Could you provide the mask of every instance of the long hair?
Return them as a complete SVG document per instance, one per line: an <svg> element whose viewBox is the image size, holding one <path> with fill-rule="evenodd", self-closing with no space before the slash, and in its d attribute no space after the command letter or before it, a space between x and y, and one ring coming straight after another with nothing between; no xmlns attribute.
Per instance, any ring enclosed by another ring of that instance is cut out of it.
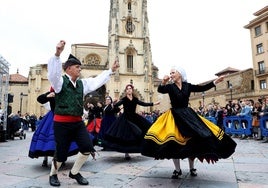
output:
<svg viewBox="0 0 268 188"><path fill-rule="evenodd" d="M139 98L137 96L137 94L135 90L133 85L131 84L127 84L124 91L125 91L125 97L126 95L126 91L128 87L131 87L133 91L132 93L133 97Z"/></svg>

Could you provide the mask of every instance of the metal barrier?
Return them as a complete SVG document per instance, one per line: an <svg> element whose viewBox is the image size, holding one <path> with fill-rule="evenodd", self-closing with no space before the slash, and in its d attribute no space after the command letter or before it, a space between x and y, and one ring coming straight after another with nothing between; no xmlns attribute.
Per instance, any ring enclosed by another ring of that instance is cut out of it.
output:
<svg viewBox="0 0 268 188"><path fill-rule="evenodd" d="M225 131L226 134L230 134L245 135L251 135L252 133L252 118L249 116L228 116L223 119L223 123Z"/></svg>
<svg viewBox="0 0 268 188"><path fill-rule="evenodd" d="M261 132L262 136L267 137L268 135L268 116L264 116L260 118L260 124Z"/></svg>
<svg viewBox="0 0 268 188"><path fill-rule="evenodd" d="M217 125L217 121L215 117L205 117L206 119L210 121L216 125Z"/></svg>

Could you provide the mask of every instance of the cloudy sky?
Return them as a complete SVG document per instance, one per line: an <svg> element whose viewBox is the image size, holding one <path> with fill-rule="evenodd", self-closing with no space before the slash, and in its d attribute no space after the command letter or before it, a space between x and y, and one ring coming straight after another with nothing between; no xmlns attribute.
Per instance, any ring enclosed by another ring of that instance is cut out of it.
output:
<svg viewBox="0 0 268 188"><path fill-rule="evenodd" d="M152 51L152 56L154 64L160 68L160 77L169 73L171 65L177 64L185 68L188 77L188 81L192 83L198 83L215 78L216 73L228 67L236 68L242 70L252 67L252 60L249 30L243 28L254 18L253 13L268 5L266 0L189 0L185 1L175 0L147 0L148 5L149 28ZM48 0L44 1L30 0L0 0L0 54L11 64L10 69L10 74L14 74L19 68L19 73L27 77L29 71L29 67L39 64L47 63L48 58L54 53L56 44L62 39L66 40L67 46L62 55L62 59L65 60L71 51L70 46L76 43L96 43L106 45L108 44L108 27L110 0L78 0L74 1L58 0Z"/></svg>

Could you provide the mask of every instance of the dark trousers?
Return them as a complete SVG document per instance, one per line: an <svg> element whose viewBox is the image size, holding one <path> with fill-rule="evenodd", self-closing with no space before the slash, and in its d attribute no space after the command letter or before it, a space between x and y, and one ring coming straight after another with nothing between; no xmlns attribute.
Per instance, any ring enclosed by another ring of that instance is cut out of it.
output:
<svg viewBox="0 0 268 188"><path fill-rule="evenodd" d="M83 153L87 153L95 151L93 147L92 141L90 139L88 133L84 124L84 122L80 121L82 122L68 123L58 122L54 122L54 133L56 145L55 159L59 162L63 162L67 160L68 152L69 149L72 141L75 141L78 146L80 152Z"/></svg>

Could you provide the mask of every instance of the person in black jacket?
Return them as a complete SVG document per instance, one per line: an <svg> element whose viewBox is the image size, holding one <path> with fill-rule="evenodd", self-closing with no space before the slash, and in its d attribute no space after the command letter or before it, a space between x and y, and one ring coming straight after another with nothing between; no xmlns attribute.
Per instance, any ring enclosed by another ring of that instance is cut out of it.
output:
<svg viewBox="0 0 268 188"><path fill-rule="evenodd" d="M120 110L120 108L116 107L114 107L114 103L111 97L110 96L106 96L105 103L105 105L103 109L103 114L101 122L100 130L98 136L98 141L99 145L103 147L103 150L106 150L105 146L103 145L103 141L106 133L107 131L115 120L116 120L117 115L116 115Z"/></svg>
<svg viewBox="0 0 268 188"><path fill-rule="evenodd" d="M131 158L128 153L141 153L141 146L143 138L148 129L150 128L151 124L150 122L140 115L136 113L136 109L137 105L146 106L150 106L157 105L161 102L151 103L147 103L139 100L136 96L134 92L134 87L131 83L125 86L125 96L113 106L117 108L123 104L123 112L113 123L107 131L104 137L104 146L112 150L120 152L125 153L125 160L130 160Z"/></svg>

